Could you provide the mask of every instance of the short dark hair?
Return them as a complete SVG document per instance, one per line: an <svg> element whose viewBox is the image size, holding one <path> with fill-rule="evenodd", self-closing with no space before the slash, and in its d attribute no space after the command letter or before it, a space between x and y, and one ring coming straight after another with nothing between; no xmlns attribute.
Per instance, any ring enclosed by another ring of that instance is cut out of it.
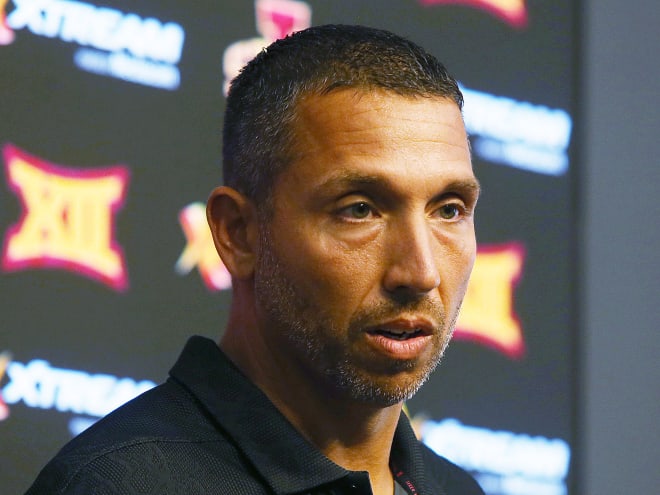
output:
<svg viewBox="0 0 660 495"><path fill-rule="evenodd" d="M228 93L223 135L223 173L225 183L253 199L259 208L261 202L269 203L272 184L279 173L295 159L295 145L292 124L296 115L296 105L303 96L322 95L340 88L354 88L360 90L380 89L404 96L436 96L450 98L462 109L463 97L455 80L438 60L415 43L387 31L362 26L324 25L309 28L276 41L251 60L232 82Z"/></svg>

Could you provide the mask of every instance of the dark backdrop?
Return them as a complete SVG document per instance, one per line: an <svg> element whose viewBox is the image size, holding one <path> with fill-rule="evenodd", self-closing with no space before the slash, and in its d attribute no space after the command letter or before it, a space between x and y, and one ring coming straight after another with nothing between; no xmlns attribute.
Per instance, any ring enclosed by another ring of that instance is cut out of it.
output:
<svg viewBox="0 0 660 495"><path fill-rule="evenodd" d="M224 105L223 68L238 63L227 54L253 50L251 39L310 23L355 22L391 29L427 47L457 75L466 89L466 122L473 141L475 170L485 189L476 218L480 253L455 340L439 370L408 407L426 442L476 474L490 495L561 494L566 491L567 467L574 441L577 322L577 222L583 204L575 194L583 155L574 160L572 127L577 60L576 7L568 1L505 2L498 0L459 2L408 0L368 1L258 2L257 17L254 2L115 2L86 2L84 10L17 14L14 2L6 2L5 45L0 47L0 142L4 175L0 182L0 231L4 248L0 276L0 342L4 420L0 421L0 445L10 446L0 458L0 475L7 492L22 491L47 459L78 430L141 390L164 379L184 340L192 334L220 337L231 290L220 288L222 272L206 248L196 209L221 178L219 136ZM118 23L115 30L103 37L102 23ZM185 32L179 58L175 34Z"/></svg>

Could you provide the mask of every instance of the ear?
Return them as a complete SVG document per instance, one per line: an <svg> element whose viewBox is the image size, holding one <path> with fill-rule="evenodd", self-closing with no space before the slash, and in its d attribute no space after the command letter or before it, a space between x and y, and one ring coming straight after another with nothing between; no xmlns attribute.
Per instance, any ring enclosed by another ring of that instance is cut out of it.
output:
<svg viewBox="0 0 660 495"><path fill-rule="evenodd" d="M213 190L207 203L207 220L210 227L216 250L232 276L241 279L248 279L253 275L255 262L255 251L258 240L258 229L256 209L251 200L233 188L222 186Z"/></svg>

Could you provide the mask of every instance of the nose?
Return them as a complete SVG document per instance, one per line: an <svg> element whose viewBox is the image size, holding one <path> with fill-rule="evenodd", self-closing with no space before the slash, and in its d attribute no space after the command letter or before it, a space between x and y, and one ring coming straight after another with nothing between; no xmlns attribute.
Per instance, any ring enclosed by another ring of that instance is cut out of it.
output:
<svg viewBox="0 0 660 495"><path fill-rule="evenodd" d="M437 261L438 249L436 245L438 241L430 230L425 218L403 221L399 227L391 229L385 248L385 257L387 264L383 279L383 289L392 296L408 298L417 298L431 291L439 286L441 282Z"/></svg>

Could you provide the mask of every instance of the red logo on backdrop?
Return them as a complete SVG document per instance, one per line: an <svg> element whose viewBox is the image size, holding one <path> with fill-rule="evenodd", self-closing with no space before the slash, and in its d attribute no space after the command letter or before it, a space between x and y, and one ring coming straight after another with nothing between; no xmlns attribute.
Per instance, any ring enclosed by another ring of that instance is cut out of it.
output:
<svg viewBox="0 0 660 495"><path fill-rule="evenodd" d="M423 5L428 6L444 4L455 4L466 5L489 12L495 16L506 22L515 28L521 29L526 27L528 22L528 15L525 0L417 0Z"/></svg>
<svg viewBox="0 0 660 495"><path fill-rule="evenodd" d="M311 8L306 2L294 0L257 0L255 4L257 31L261 36L235 42L226 48L223 59L223 70L225 77L224 92L227 94L231 80L237 75L241 69L265 47L274 41L294 32L311 26Z"/></svg>
<svg viewBox="0 0 660 495"><path fill-rule="evenodd" d="M255 5L257 26L257 30L264 38L270 42L283 38L292 32L304 29L311 25L311 9L307 3L301 1L287 0L257 0Z"/></svg>
<svg viewBox="0 0 660 495"><path fill-rule="evenodd" d="M4 146L5 172L9 186L21 200L23 210L19 221L10 228L5 237L0 266L6 272L37 268L60 268L98 280L118 291L126 290L128 284L127 272L122 250L114 238L114 216L123 204L129 173L126 167L118 166L95 169L73 169L53 164L29 154L12 145Z"/></svg>

